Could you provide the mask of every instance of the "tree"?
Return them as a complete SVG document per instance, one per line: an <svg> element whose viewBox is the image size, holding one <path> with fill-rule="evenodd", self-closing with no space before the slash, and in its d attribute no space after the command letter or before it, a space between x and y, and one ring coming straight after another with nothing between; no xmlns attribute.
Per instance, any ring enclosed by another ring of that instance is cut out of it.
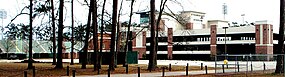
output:
<svg viewBox="0 0 285 77"><path fill-rule="evenodd" d="M18 27L13 23L8 25L4 28L8 29L8 31L5 31L4 35L5 34L7 39L16 40L16 38L17 38L20 31Z"/></svg>
<svg viewBox="0 0 285 77"><path fill-rule="evenodd" d="M118 4L118 0L113 0L113 10L112 21L112 25L111 40L110 49L111 57L110 55L111 58L109 66L109 70L115 70L115 67L114 69L115 65L114 61L115 59L115 38L116 32L117 18L117 9L118 5L116 4Z"/></svg>
<svg viewBox="0 0 285 77"><path fill-rule="evenodd" d="M28 61L29 59L28 64L28 69L32 69L33 68L33 64L32 53L32 44L33 32L32 31L33 27L32 29L33 23L32 25L33 19L32 15L33 17L33 0L30 0L30 12L29 16L30 22L28 23L30 23L29 27L30 25L29 38L29 57Z"/></svg>
<svg viewBox="0 0 285 77"><path fill-rule="evenodd" d="M88 16L87 25L85 38L83 52L82 66L81 67L82 69L86 69L87 59L88 45L89 37L90 33L90 29L91 17L94 6L94 0L91 0L90 3Z"/></svg>
<svg viewBox="0 0 285 77"><path fill-rule="evenodd" d="M117 30L116 34L117 32L116 37L116 42L115 46L116 44L115 50L116 48L115 59L115 63L116 61L115 66L116 68L117 66L117 58L118 60L117 56L118 52L119 52L121 47L120 48L121 36L120 27L121 29L120 23L120 19L122 8L122 7L124 0L122 0L120 4L119 13L118 18L117 22L118 20L117 25Z"/></svg>
<svg viewBox="0 0 285 77"><path fill-rule="evenodd" d="M1 42L4 47L6 51L6 58L8 59L9 58L8 54L11 50L12 49L14 48L13 42L12 42L11 38L8 37L6 40L2 40ZM3 50L2 49L2 51L3 51Z"/></svg>
<svg viewBox="0 0 285 77"><path fill-rule="evenodd" d="M133 12L133 8L134 0L131 0L131 5L130 16L128 24L128 27L126 40L125 44L126 42L124 50L125 50L124 56L125 54L124 59L124 61L123 66L127 65L127 54L128 48L130 44L129 43L131 42L130 37L131 34L130 31L131 22L133 13L131 12Z"/></svg>
<svg viewBox="0 0 285 77"><path fill-rule="evenodd" d="M72 30L71 35L71 61L70 65L73 65L74 63L73 57L74 49L74 10L73 12L74 8L74 0L71 0L71 21L72 25L71 23L72 27L71 25Z"/></svg>
<svg viewBox="0 0 285 77"><path fill-rule="evenodd" d="M278 45L277 49L278 48L276 52L276 54L284 54L284 23L285 25L284 16L285 18L284 13L284 2L285 2L284 0L280 0L280 23L279 32L278 43L277 47ZM284 70L282 64L284 64L284 60L283 62L284 57L282 55L278 55L277 58L276 68L275 73L280 73L284 72Z"/></svg>
<svg viewBox="0 0 285 77"><path fill-rule="evenodd" d="M155 38L155 0L150 0L150 10L151 8L150 13L150 19L151 33L151 38L150 47L151 47L149 59L148 70L150 70L150 71L155 69L157 64L156 58L157 56L156 46L155 45L157 44L155 44L157 40Z"/></svg>
<svg viewBox="0 0 285 77"><path fill-rule="evenodd" d="M55 27L56 28L55 26L55 22L54 9L54 5L53 0L51 0L51 7L52 21L52 30L53 34L51 35L53 35L52 40L53 44L52 47L53 51L52 49L53 53L53 60L52 65L55 65L56 63L56 33L55 35L56 31Z"/></svg>
<svg viewBox="0 0 285 77"><path fill-rule="evenodd" d="M157 38L155 38L155 33L155 29L156 28L157 31L158 31L158 28L159 22L161 18L162 13L164 8L164 6L167 1L168 0L162 1L164 0L161 0L160 10L157 22L156 27L155 27L155 16L154 11L155 13L155 1L153 0L151 0L150 4L151 8L151 14L150 12L151 16L150 14L151 17L150 21L151 25L151 40L152 38L151 43L151 47L149 59L148 70L155 70L155 69L157 66L157 44L158 46ZM156 34L157 36L158 34ZM157 32L156 32L157 33L159 32Z"/></svg>
<svg viewBox="0 0 285 77"><path fill-rule="evenodd" d="M98 37L97 30L98 32L97 18L98 17L97 14L97 2L98 1L94 0L94 5L93 3L94 6L90 8L93 8L92 13L93 11L92 15L92 19L93 19L92 23L93 29L93 44L94 58L94 62L93 63L94 67L94 71L99 69L98 64L99 66L98 57Z"/></svg>
<svg viewBox="0 0 285 77"><path fill-rule="evenodd" d="M59 19L58 23L59 21L58 30L58 49L57 58L57 62L55 68L63 69L61 68L63 68L62 59L62 52L63 46L62 48L63 44L62 42L63 40L63 29L64 25L63 24L63 14L64 0L60 0L59 9Z"/></svg>
<svg viewBox="0 0 285 77"><path fill-rule="evenodd" d="M101 20L100 34L100 48L99 61L100 59L99 63L100 61L99 68L101 69L102 53L103 45L103 39L104 25L103 27L104 23L104 14L105 8L106 0L104 0L103 3L102 11Z"/></svg>

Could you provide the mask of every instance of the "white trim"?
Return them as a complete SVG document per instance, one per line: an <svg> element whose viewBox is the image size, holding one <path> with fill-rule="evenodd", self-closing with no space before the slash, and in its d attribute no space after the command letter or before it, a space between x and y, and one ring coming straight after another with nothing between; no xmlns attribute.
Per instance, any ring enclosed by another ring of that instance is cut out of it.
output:
<svg viewBox="0 0 285 77"><path fill-rule="evenodd" d="M211 54L210 51L172 51L172 54ZM157 54L168 54L168 51L157 51ZM149 54L150 52L151 51L146 51L146 54Z"/></svg>
<svg viewBox="0 0 285 77"><path fill-rule="evenodd" d="M169 47L174 47L172 46L166 46Z"/></svg>
<svg viewBox="0 0 285 77"><path fill-rule="evenodd" d="M209 45L212 46L218 46L216 45Z"/></svg>
<svg viewBox="0 0 285 77"><path fill-rule="evenodd" d="M264 20L260 20L262 21L256 21L255 24L273 24L272 21Z"/></svg>
<svg viewBox="0 0 285 77"><path fill-rule="evenodd" d="M273 44L257 44L254 46L273 46Z"/></svg>
<svg viewBox="0 0 285 77"><path fill-rule="evenodd" d="M142 46L144 47L131 47L134 48L146 48L146 46Z"/></svg>

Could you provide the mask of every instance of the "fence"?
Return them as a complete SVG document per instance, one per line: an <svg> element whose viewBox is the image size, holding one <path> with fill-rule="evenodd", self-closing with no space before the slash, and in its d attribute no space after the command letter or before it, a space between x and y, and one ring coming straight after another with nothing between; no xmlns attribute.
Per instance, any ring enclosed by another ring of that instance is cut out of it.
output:
<svg viewBox="0 0 285 77"><path fill-rule="evenodd" d="M285 55L281 54L240 54L236 55L216 55L215 58L215 71L216 75L218 73L235 72L245 72L247 76L247 73L251 73L253 71L264 71L270 69L275 69L276 65L277 56L279 55L281 56L285 56ZM285 60L284 57L283 59Z"/></svg>

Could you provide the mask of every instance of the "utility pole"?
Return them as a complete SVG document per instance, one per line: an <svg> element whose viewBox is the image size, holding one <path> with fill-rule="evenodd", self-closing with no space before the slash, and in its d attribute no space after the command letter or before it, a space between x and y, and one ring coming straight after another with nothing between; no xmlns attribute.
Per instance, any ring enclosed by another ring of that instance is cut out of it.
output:
<svg viewBox="0 0 285 77"><path fill-rule="evenodd" d="M224 39L225 43L224 41L225 45L224 43L225 48L224 46L225 51L224 49L225 61L227 59L226 55L227 57L227 49L226 40L227 42L226 29L229 27L223 27L224 30L225 28L225 32L224 36L225 34Z"/></svg>

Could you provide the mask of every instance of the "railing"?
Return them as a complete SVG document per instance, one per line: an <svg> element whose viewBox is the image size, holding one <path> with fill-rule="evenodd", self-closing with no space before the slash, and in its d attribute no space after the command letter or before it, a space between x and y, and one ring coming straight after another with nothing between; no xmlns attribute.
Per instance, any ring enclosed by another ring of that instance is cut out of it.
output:
<svg viewBox="0 0 285 77"><path fill-rule="evenodd" d="M215 71L216 75L218 73L235 72L235 73L240 72L245 72L247 76L247 74L252 72L253 71L263 71L270 69L275 69L276 65L277 57L279 55L283 57L285 56L284 54L241 54L231 55L225 54L227 55L216 55L215 58Z"/></svg>

